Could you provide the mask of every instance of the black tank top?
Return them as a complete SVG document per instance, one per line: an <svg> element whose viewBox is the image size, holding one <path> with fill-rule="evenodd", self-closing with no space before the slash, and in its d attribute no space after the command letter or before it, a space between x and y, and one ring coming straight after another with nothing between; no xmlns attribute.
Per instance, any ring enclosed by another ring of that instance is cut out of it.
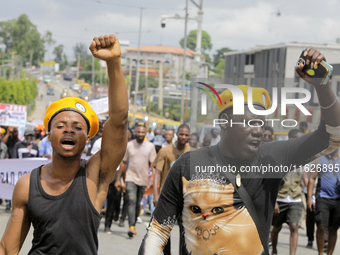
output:
<svg viewBox="0 0 340 255"><path fill-rule="evenodd" d="M98 244L97 232L99 227L101 216L93 206L88 193L85 174L85 161L83 160L81 166L69 188L63 194L56 196L52 196L48 194L43 190L40 179L41 166L35 169L31 172L30 183L28 207L28 214L34 228L32 247L29 254L64 254L74 254L89 255L97 254Z"/></svg>

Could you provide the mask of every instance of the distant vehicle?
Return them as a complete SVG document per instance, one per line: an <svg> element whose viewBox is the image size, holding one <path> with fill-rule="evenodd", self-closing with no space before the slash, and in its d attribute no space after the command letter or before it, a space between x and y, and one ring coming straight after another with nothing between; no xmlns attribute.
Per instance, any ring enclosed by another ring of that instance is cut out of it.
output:
<svg viewBox="0 0 340 255"><path fill-rule="evenodd" d="M46 76L44 80L45 83L51 83L52 82L52 78L48 76Z"/></svg>
<svg viewBox="0 0 340 255"><path fill-rule="evenodd" d="M221 130L219 126L215 126L211 124L202 124L204 125L199 125L197 128L197 132L199 135L199 140L202 144L203 142L204 136L209 133L211 133L212 128L213 129L217 129L219 133L219 135L221 134Z"/></svg>
<svg viewBox="0 0 340 255"><path fill-rule="evenodd" d="M61 95L61 99L68 97L68 93L67 92L63 92Z"/></svg>
<svg viewBox="0 0 340 255"><path fill-rule="evenodd" d="M45 94L50 95L54 95L54 88L53 87L49 87L48 89L47 87L47 93Z"/></svg>
<svg viewBox="0 0 340 255"><path fill-rule="evenodd" d="M80 93L79 98L84 99L82 100L88 101L89 99L89 91L85 89L82 89Z"/></svg>
<svg viewBox="0 0 340 255"><path fill-rule="evenodd" d="M66 80L70 80L70 82L73 78L74 77L70 74L68 74L64 73L63 75L63 79Z"/></svg>
<svg viewBox="0 0 340 255"><path fill-rule="evenodd" d="M74 84L73 89L74 91L78 91L82 89L81 85L77 84Z"/></svg>
<svg viewBox="0 0 340 255"><path fill-rule="evenodd" d="M70 89L74 90L72 89L75 87L73 86L77 84L75 83L71 83L70 85Z"/></svg>

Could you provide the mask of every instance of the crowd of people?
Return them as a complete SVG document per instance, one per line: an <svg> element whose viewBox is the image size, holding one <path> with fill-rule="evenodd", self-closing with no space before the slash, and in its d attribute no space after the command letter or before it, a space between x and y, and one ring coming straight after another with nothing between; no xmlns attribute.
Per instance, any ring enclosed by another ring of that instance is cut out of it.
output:
<svg viewBox="0 0 340 255"><path fill-rule="evenodd" d="M78 98L67 98L56 101L47 108L44 118L44 124L25 130L23 141L19 140L17 127L1 127L1 159L45 157L52 161L48 164L41 166L19 179L13 194L12 214L0 244L0 255L18 253L32 224L35 229L30 254L97 254L98 246L97 234L100 222L100 213L105 215L105 234L112 234L112 221L119 222L118 227L126 227L126 233L132 239L136 234L136 223L142 220L138 217L148 210L151 218L138 254L171 254L170 233L177 220L180 231L179 254L221 254L228 250L235 254L268 254L268 246L272 245L272 254L277 254L277 245L282 224L287 223L290 231L290 254L296 254L299 227L306 215L307 248L312 248L314 240L314 226L316 223L316 239L319 255L326 249L328 255L334 252L340 220L340 178L334 169L339 166L340 106L336 100L331 103L335 95L328 84L322 89L302 72L302 66L297 66L296 70L300 77L316 87L321 107L322 120L318 129L313 132L309 130L306 122L300 122L300 129L291 129L288 134L289 141L274 142L274 129L268 126L262 127L264 116L257 116L248 109L245 96L245 115L234 115L232 95L229 89L220 94L223 103L219 108L219 119L232 120L239 123L242 119L254 121L252 126L231 126L228 121L201 137L196 133L191 133L189 124L182 123L177 130L158 127L153 130L142 125L127 128L128 104L126 87L120 63L120 48L118 39L114 35L95 37L89 47L94 56L107 62L109 77L109 118L101 122L88 103ZM244 167L260 165L292 165L301 166L297 171L276 173L271 177L243 173ZM269 93L262 88L253 88L253 100L257 110L269 109L270 104ZM319 52L309 47L306 51L309 60L317 63L326 58ZM236 172L209 172L212 166L235 166ZM6 210L12 210L9 199L6 203ZM322 167L323 171L305 171ZM87 162L81 158L85 155L90 156Z"/></svg>

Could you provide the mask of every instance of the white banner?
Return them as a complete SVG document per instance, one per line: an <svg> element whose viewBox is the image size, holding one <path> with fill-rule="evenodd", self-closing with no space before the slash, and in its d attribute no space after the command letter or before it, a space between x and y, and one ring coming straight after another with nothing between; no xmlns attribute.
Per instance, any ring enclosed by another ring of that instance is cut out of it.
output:
<svg viewBox="0 0 340 255"><path fill-rule="evenodd" d="M27 106L21 105L5 104L1 104L0 102L0 125L5 126L24 126L26 125L27 111Z"/></svg>
<svg viewBox="0 0 340 255"><path fill-rule="evenodd" d="M97 115L101 114L106 113L109 111L108 106L108 97L104 97L106 98L97 99L89 101L90 106L91 106Z"/></svg>
<svg viewBox="0 0 340 255"><path fill-rule="evenodd" d="M43 158L30 158L28 159L8 159L0 160L0 198L7 199L11 200L14 188L15 185L19 178L26 174L30 172L34 169L42 165L44 165L50 162L50 160Z"/></svg>
<svg viewBox="0 0 340 255"><path fill-rule="evenodd" d="M26 174L31 172L34 169L42 165L49 164L51 160L44 158L26 158L22 159L4 159L0 160L0 199L7 199L11 200L15 184L19 179L21 177ZM82 155L82 159L88 160L91 157Z"/></svg>

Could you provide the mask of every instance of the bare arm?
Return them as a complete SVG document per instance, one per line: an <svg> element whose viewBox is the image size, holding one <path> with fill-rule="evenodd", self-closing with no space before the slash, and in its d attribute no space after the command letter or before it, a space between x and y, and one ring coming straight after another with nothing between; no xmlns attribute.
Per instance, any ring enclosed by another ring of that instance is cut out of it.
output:
<svg viewBox="0 0 340 255"><path fill-rule="evenodd" d="M160 175L161 171L155 168L154 167L154 172L153 185L154 201L154 205L156 206L158 202L159 196L158 186L160 181Z"/></svg>
<svg viewBox="0 0 340 255"><path fill-rule="evenodd" d="M121 65L121 52L118 38L113 35L104 35L106 36L95 37L90 45L90 49L94 57L106 61L107 65L109 80L109 93L108 97L109 103L109 117L104 126L103 131L102 142L100 154L100 161L99 184L104 183L108 186L113 179L117 168L123 157L125 152L127 141L128 100L127 95L127 90Z"/></svg>
<svg viewBox="0 0 340 255"><path fill-rule="evenodd" d="M313 192L315 184L316 176L317 178L318 172L317 173L316 169L310 169L311 171L309 175L308 181L307 192L307 206L308 210L313 211L315 207L315 205L312 199ZM320 164L320 162L318 158L317 160L313 161L313 163L312 165Z"/></svg>
<svg viewBox="0 0 340 255"><path fill-rule="evenodd" d="M12 205L13 211L3 235L0 245L0 255L7 255L18 254L24 242L30 227L30 221L29 221L27 208L29 187L29 182L30 174L28 174L20 178L15 187L13 194Z"/></svg>
<svg viewBox="0 0 340 255"><path fill-rule="evenodd" d="M123 160L120 165L120 168L118 172L115 184L115 187L119 192L122 187L121 181L121 177L123 176L123 180L125 180L125 175L127 166L127 162ZM125 192L124 190L123 193Z"/></svg>

